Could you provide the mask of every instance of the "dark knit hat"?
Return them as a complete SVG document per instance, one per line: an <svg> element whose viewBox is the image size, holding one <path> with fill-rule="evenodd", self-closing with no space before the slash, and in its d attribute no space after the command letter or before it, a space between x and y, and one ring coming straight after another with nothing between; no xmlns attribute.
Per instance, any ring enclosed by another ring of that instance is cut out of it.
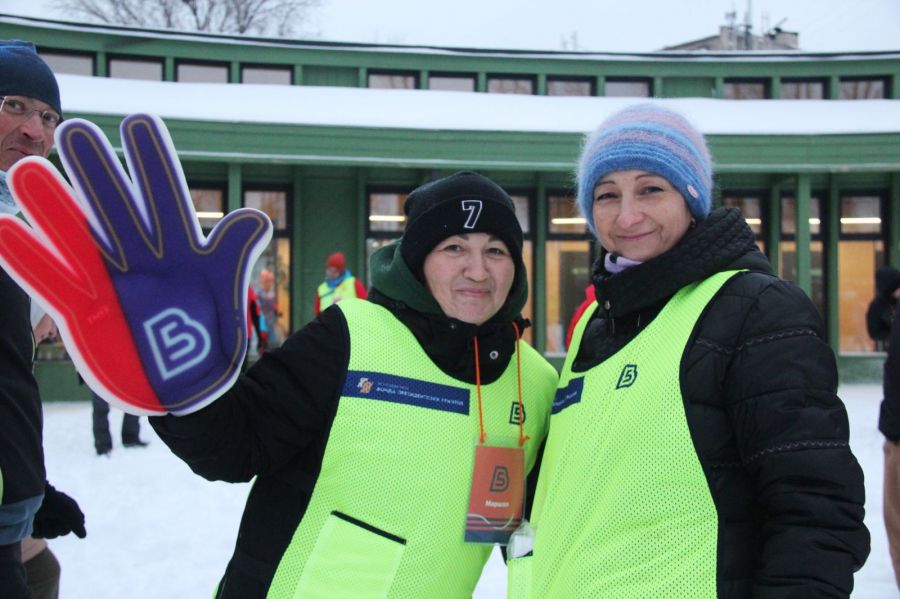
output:
<svg viewBox="0 0 900 599"><path fill-rule="evenodd" d="M0 96L12 95L28 97L44 102L62 116L58 83L52 71L45 61L36 52L35 47L32 43L18 40L0 40Z"/></svg>
<svg viewBox="0 0 900 599"><path fill-rule="evenodd" d="M401 255L412 273L420 273L426 257L437 244L452 235L481 232L495 235L505 243L517 268L522 261L523 234L511 198L501 187L488 178L473 172L464 171L424 184L410 193L404 205L407 222L400 246Z"/></svg>
<svg viewBox="0 0 900 599"><path fill-rule="evenodd" d="M704 220L711 210L712 180L712 168L710 155L703 136L685 117L673 111L654 104L639 104L622 110L608 118L586 140L579 162L577 174L578 192L578 205L591 230L596 233L592 210L594 189L601 178L611 172L634 169L643 170L664 177L682 194L692 215L698 220Z"/></svg>

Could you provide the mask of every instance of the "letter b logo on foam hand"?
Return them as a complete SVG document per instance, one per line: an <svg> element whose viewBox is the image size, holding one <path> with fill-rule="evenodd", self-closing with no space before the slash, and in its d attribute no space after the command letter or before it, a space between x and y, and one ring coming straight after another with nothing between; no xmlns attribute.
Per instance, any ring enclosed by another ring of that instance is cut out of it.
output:
<svg viewBox="0 0 900 599"><path fill-rule="evenodd" d="M210 336L204 327L190 318L183 310L176 308L168 308L143 323L160 376L167 380L203 362L210 353Z"/></svg>
<svg viewBox="0 0 900 599"><path fill-rule="evenodd" d="M140 113L123 119L120 129L130 179L100 128L79 118L63 122L56 130L56 144L74 191L48 161L33 156L20 161L8 172L9 185L31 227L12 216L0 215L0 265L54 317L72 360L89 386L102 397L126 411L137 414L190 413L210 403L234 383L247 350L247 290L250 270L271 237L272 225L265 213L245 208L228 213L207 237L201 231L174 147L161 119Z"/></svg>

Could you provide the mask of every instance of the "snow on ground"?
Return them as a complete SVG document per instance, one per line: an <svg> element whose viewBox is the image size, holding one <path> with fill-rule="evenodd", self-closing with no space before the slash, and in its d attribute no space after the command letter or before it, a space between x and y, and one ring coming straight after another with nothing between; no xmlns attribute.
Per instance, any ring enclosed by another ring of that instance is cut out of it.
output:
<svg viewBox="0 0 900 599"><path fill-rule="evenodd" d="M186 465L172 455L142 418L142 436L151 443L144 449L124 449L117 443L121 414L114 409L110 419L116 445L109 458L95 456L91 430L90 402L65 402L45 404L45 447L49 481L78 500L86 516L87 538L83 540L70 536L50 541L63 569L61 595L62 599L185 599L208 598L230 557L249 484L210 483L190 472ZM853 599L885 599L898 597L890 564L882 520L882 438L876 427L881 385L847 385L840 392L848 407L851 425L851 444L865 471L867 492L867 524L872 534L872 555L857 576ZM474 596L478 599L504 598L507 572L496 550L485 570Z"/></svg>

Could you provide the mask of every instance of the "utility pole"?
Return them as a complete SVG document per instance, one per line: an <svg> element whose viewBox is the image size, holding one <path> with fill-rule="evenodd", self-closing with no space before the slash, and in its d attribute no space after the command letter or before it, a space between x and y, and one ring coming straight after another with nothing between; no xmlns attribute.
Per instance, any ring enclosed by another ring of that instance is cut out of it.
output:
<svg viewBox="0 0 900 599"><path fill-rule="evenodd" d="M750 50L754 49L752 29L752 0L747 0L747 8L745 14L743 30L743 50Z"/></svg>

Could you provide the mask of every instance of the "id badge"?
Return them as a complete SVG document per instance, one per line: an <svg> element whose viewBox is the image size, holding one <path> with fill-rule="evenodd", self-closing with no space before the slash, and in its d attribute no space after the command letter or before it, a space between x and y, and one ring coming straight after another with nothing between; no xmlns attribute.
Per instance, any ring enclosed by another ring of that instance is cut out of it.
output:
<svg viewBox="0 0 900 599"><path fill-rule="evenodd" d="M465 541L476 543L495 543L506 544L510 536L519 526L522 519L525 481L524 468L524 451L521 447L512 448L476 445L474 466L465 533Z"/></svg>

